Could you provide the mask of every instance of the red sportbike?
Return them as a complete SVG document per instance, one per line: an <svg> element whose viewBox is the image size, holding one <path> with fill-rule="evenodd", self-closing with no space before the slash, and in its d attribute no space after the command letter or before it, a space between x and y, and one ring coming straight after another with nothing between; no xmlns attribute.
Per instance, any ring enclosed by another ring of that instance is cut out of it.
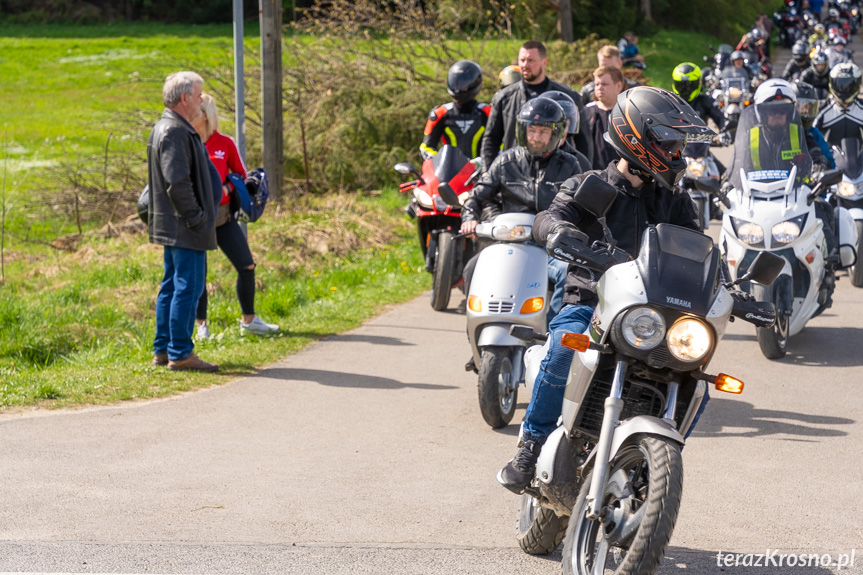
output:
<svg viewBox="0 0 863 575"><path fill-rule="evenodd" d="M426 264L426 270L433 274L431 306L438 311L446 309L449 303L451 289L463 282L462 275L463 265L475 252L473 239L458 238L461 221L461 207L481 172L479 166L472 162L456 147L445 145L432 157L422 162L422 174L409 162L398 163L393 168L402 175L415 174L418 179L400 184L400 191L404 193L412 191L414 196L406 209L409 216L416 220L419 239Z"/></svg>

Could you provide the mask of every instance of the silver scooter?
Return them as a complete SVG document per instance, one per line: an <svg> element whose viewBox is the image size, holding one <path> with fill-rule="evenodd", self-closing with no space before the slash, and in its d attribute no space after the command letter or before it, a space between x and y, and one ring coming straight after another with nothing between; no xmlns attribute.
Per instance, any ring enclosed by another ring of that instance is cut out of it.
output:
<svg viewBox="0 0 863 575"><path fill-rule="evenodd" d="M511 421L516 407L518 386L525 382L523 357L527 344L509 334L510 325L520 325L545 331L548 306L548 257L544 249L529 242L535 215L524 213L499 214L493 221L478 224L475 232L478 237L490 239L496 242L480 252L467 297L466 311L468 336L478 373L478 391L480 408L484 420L494 428L503 427Z"/></svg>

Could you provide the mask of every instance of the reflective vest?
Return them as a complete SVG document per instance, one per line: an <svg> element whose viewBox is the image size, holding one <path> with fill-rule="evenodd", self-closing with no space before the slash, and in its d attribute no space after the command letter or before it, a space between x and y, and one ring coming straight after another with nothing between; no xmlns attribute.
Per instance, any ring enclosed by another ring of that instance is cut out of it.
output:
<svg viewBox="0 0 863 575"><path fill-rule="evenodd" d="M760 126L756 126L750 129L750 157L754 171L761 170L760 152ZM802 152L799 146L799 126L795 123L789 123L789 133L792 150L781 150L781 159L784 161L791 161L794 157Z"/></svg>

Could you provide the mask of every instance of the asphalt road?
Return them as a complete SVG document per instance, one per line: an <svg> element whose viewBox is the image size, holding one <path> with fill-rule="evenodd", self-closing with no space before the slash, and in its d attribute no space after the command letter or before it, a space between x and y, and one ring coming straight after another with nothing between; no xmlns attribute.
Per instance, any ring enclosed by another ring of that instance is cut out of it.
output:
<svg viewBox="0 0 863 575"><path fill-rule="evenodd" d="M358 329L330 339L229 385L165 400L62 412L27 412L0 416L0 573L321 574L558 574L560 554L535 558L522 553L515 542L517 498L495 483L495 472L514 454L517 424L495 432L485 425L478 410L475 376L461 368L469 356L462 313L431 311L428 295L390 310ZM791 340L787 358L772 363L761 356L751 325L732 323L710 368L740 377L747 383L743 396L714 396L684 452L685 488L679 521L660 573L777 575L782 574L863 573L863 457L863 394L859 388L863 355L863 293L843 278L838 284L834 306ZM831 567L778 565L782 554L830 556ZM855 566L839 570L835 563L852 559ZM516 422L521 419L527 398L522 396ZM453 291L454 308L463 298Z"/></svg>

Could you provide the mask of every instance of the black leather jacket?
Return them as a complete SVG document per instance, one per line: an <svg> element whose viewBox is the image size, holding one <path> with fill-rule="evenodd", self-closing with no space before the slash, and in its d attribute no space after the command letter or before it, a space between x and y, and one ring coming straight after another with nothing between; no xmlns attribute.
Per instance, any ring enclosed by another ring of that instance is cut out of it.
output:
<svg viewBox="0 0 863 575"><path fill-rule="evenodd" d="M572 200L572 195L582 180L589 174L595 174L616 187L618 194L607 215L607 224L619 248L636 258L644 231L650 224L669 223L699 231L692 202L687 192L679 190L669 191L652 182L639 189L634 188L618 170L615 163L611 163L605 170L580 174L565 182L549 208L537 215L532 232L534 240L541 245L545 245L549 235L564 221L588 235L590 243L604 238L602 228L595 217ZM596 306L598 301L595 287L600 275L580 267L570 265L565 286L564 303Z"/></svg>
<svg viewBox="0 0 863 575"><path fill-rule="evenodd" d="M483 166L490 166L501 150L505 150L516 146L516 119L522 106L529 99L523 81L519 81L498 91L494 96L491 103L492 108L486 126L485 134L482 139L481 152ZM581 96L567 86L549 79L546 91L558 90L571 96L579 110L581 130L574 137L574 145L580 151L591 161L593 157L593 145L586 128L587 120Z"/></svg>
<svg viewBox="0 0 863 575"><path fill-rule="evenodd" d="M150 134L147 148L150 195L148 222L149 242L161 245L201 251L216 249L215 219L216 212L207 152L196 131L187 121L173 111L166 109Z"/></svg>
<svg viewBox="0 0 863 575"><path fill-rule="evenodd" d="M535 159L528 155L522 146L503 151L495 160L473 189L463 206L461 214L462 222L479 220L484 211L489 215L501 213L537 213L548 208L557 193L557 186L581 171L578 160L573 156L558 149L545 159Z"/></svg>

